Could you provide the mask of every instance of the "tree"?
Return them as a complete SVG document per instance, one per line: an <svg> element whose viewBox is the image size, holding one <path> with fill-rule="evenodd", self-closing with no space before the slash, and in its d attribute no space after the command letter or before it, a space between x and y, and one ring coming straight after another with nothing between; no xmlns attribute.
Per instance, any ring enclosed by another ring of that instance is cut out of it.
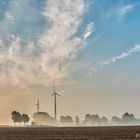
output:
<svg viewBox="0 0 140 140"><path fill-rule="evenodd" d="M14 123L14 127L16 124L17 121L18 123L21 122L21 114L19 112L15 111L14 111L10 114L12 115L12 119Z"/></svg>
<svg viewBox="0 0 140 140"><path fill-rule="evenodd" d="M91 122L91 115L89 114L87 114L85 115L84 124L90 124Z"/></svg>
<svg viewBox="0 0 140 140"><path fill-rule="evenodd" d="M108 121L107 117L103 116L101 119L101 120L103 124L107 124L108 122Z"/></svg>
<svg viewBox="0 0 140 140"><path fill-rule="evenodd" d="M61 116L60 118L60 122L61 124L65 124L66 123L66 119L65 116Z"/></svg>
<svg viewBox="0 0 140 140"><path fill-rule="evenodd" d="M71 116L61 116L60 119L60 123L64 125L67 124L65 125L69 125L73 123L73 120Z"/></svg>
<svg viewBox="0 0 140 140"><path fill-rule="evenodd" d="M128 122L129 120L129 113L127 112L122 115L122 119L124 122Z"/></svg>
<svg viewBox="0 0 140 140"><path fill-rule="evenodd" d="M76 116L75 119L75 124L78 125L80 124L80 121L78 116Z"/></svg>
<svg viewBox="0 0 140 140"><path fill-rule="evenodd" d="M121 119L115 116L112 117L112 122L116 123L120 123Z"/></svg>
<svg viewBox="0 0 140 140"><path fill-rule="evenodd" d="M135 121L135 116L132 114L130 114L126 112L126 114L125 112L122 116L122 121L125 123L131 123Z"/></svg>
<svg viewBox="0 0 140 140"><path fill-rule="evenodd" d="M101 120L99 116L100 115L95 114L97 115L92 115L93 117L93 122L94 122L98 125L102 124L101 123Z"/></svg>
<svg viewBox="0 0 140 140"><path fill-rule="evenodd" d="M22 123L23 121L25 126L27 122L28 123L30 119L28 115L26 114L22 114L21 119L22 119Z"/></svg>
<svg viewBox="0 0 140 140"><path fill-rule="evenodd" d="M132 114L129 115L129 116L131 120L135 120L135 116Z"/></svg>
<svg viewBox="0 0 140 140"><path fill-rule="evenodd" d="M71 116L66 116L66 123L68 124L72 124L73 122L73 120Z"/></svg>

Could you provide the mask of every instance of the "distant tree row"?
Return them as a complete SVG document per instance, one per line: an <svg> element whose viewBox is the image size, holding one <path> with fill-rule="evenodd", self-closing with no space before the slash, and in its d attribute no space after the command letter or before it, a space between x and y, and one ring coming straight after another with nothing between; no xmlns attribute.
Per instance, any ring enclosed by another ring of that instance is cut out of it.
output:
<svg viewBox="0 0 140 140"><path fill-rule="evenodd" d="M26 114L22 114L16 111L13 111L11 114L13 122L14 122L14 127L16 124L17 123L22 123L23 122L25 126L29 121L30 119L28 115Z"/></svg>
<svg viewBox="0 0 140 140"><path fill-rule="evenodd" d="M83 125L84 124L85 125L90 124L88 125L94 124L98 125L102 124L106 124L108 121L109 120L105 117L100 118L98 115L93 115L87 114L85 117L84 121L80 121L79 117L77 116L76 116L74 121L71 116L61 116L60 119L60 123L63 125L73 125L71 124L79 125Z"/></svg>
<svg viewBox="0 0 140 140"><path fill-rule="evenodd" d="M71 116L61 116L60 119L60 123L63 125L69 125L73 123L73 120Z"/></svg>
<svg viewBox="0 0 140 140"><path fill-rule="evenodd" d="M42 126L43 124L46 125L57 124L58 122L62 125L68 126L71 125L77 125L75 126L84 125L100 125L117 124L133 124L138 122L139 121L140 123L140 120L136 119L134 115L132 114L127 113L127 112L123 114L121 118L117 117L118 116L113 116L111 120L110 120L106 117L105 116L101 117L99 115L95 114L86 114L84 119L82 120L80 120L78 116L75 116L75 117L74 121L73 118L70 116L69 115L65 116L61 116L59 121L55 120L48 115L48 113L39 112L41 113L37 114L39 113L34 114L34 119L38 119L37 118L41 121ZM13 111L11 114L12 119L15 127L16 123L24 123L25 127L29 121L30 119L28 115L26 114L22 114L16 111ZM46 121L47 123L47 124L45 123ZM56 121L55 123L53 122Z"/></svg>
<svg viewBox="0 0 140 140"><path fill-rule="evenodd" d="M90 114L86 114L84 120L80 121L79 117L77 116L76 115L75 120L72 120L74 119L70 116L62 116L61 115L60 120L59 122L63 125L75 125L73 124L78 125L106 125L110 123L113 124L122 124L126 123L127 124L136 123L138 121L133 114L130 114L126 112L126 114L125 112L122 116L122 118L116 117L118 116L113 116L111 120L110 120L106 117L105 116L101 117L100 116L96 114L97 115Z"/></svg>
<svg viewBox="0 0 140 140"><path fill-rule="evenodd" d="M115 117L117 116L112 117L112 123L117 123L115 124L119 123L117 124L122 123L131 123L129 124L134 123L136 123L138 121L133 114L130 114L127 112L123 114L122 117L123 118Z"/></svg>
<svg viewBox="0 0 140 140"><path fill-rule="evenodd" d="M71 125L75 123L77 125L81 124L80 123L80 120L78 116L75 117L75 120L72 120L74 119L70 116L61 116L60 119L60 123L63 125Z"/></svg>
<svg viewBox="0 0 140 140"><path fill-rule="evenodd" d="M83 124L86 124L91 125L89 124L98 125L104 124L104 125L108 123L108 121L107 117L103 116L104 117L100 117L100 116L96 114L97 115L93 115L87 114L85 117L85 118L83 122Z"/></svg>

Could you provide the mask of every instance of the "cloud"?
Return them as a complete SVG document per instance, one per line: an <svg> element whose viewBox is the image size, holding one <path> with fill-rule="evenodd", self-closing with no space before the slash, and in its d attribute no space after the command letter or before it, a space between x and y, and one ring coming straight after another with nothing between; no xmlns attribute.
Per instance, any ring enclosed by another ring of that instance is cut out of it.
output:
<svg viewBox="0 0 140 140"><path fill-rule="evenodd" d="M108 19L113 17L117 18L118 22L122 22L125 18L127 15L128 14L136 8L137 5L138 7L139 3L138 2L134 3L129 3L125 4L127 3L121 4L120 3L113 6L108 9L106 10L108 11L104 11L103 16Z"/></svg>
<svg viewBox="0 0 140 140"><path fill-rule="evenodd" d="M11 7L8 12L8 16L6 16L1 24L5 25L8 30L4 30L5 34L7 32L6 36L10 36L7 38L1 39L0 58L0 80L1 86L9 86L13 87L26 88L36 84L44 86L48 86L52 82L53 78L59 84L69 83L73 82L72 77L72 73L74 70L73 62L78 54L85 44L86 38L93 32L93 28L94 24L87 25L87 30L84 32L87 34L84 38L76 35L84 13L85 11L85 5L84 0L48 0L43 3L43 8L40 12L44 18L44 21L47 21L45 27L42 32L36 35L33 31L32 32L33 36L35 34L35 39L26 42L22 37L21 33L26 37L30 37L27 26L36 31L36 28L38 28L38 25L34 27L36 24L36 18L38 19L40 18L32 16L28 17L27 13L23 15L21 20L25 23L28 23L26 28L20 21L20 16L25 12L25 8L23 12L23 6L27 5L28 12L30 11L34 13L36 11L29 8L30 2L25 0L23 3L16 2L16 7L17 9L17 5L20 14L16 14L16 9L13 13ZM11 12L15 20L12 26L8 26L11 21ZM8 32L12 30L12 33L19 31L19 26L21 32L15 35ZM23 26L24 32L22 29Z"/></svg>
<svg viewBox="0 0 140 140"><path fill-rule="evenodd" d="M13 16L8 12L6 12L5 16L9 23L14 23L14 19L15 20Z"/></svg>
<svg viewBox="0 0 140 140"><path fill-rule="evenodd" d="M92 22L88 24L84 33L84 39L87 39L92 33L93 32L95 31L95 26L93 22Z"/></svg>
<svg viewBox="0 0 140 140"><path fill-rule="evenodd" d="M4 27L2 28L0 28L0 36L5 42L6 45L7 43L7 39L9 42L9 36L13 36L13 34L16 38L17 36L21 38L24 42L28 42L31 40L33 41L37 39L38 35L42 33L44 30L44 28L47 28L47 22L46 18L42 15L42 11L44 10L45 4L44 6L45 1L43 0L37 1L39 0L29 0L31 1L25 0L22 1L18 0L5 0L5 5L1 5L0 18L0 26Z"/></svg>
<svg viewBox="0 0 140 140"><path fill-rule="evenodd" d="M115 63L120 60L125 58L131 55L140 51L140 44L135 45L133 48L132 48L125 52L124 52L120 55L114 57L108 60L104 61L99 64L101 68L106 65L111 65L109 64Z"/></svg>
<svg viewBox="0 0 140 140"><path fill-rule="evenodd" d="M122 6L117 9L118 20L121 21L124 19L125 15L134 9L137 5L136 3L132 3L134 4L130 4L124 5Z"/></svg>
<svg viewBox="0 0 140 140"><path fill-rule="evenodd" d="M5 4L7 3L3 0L0 0L0 4Z"/></svg>
<svg viewBox="0 0 140 140"><path fill-rule="evenodd" d="M94 74L98 72L98 70L105 68L104 67L104 66L108 66L114 63L117 63L118 61L122 61L121 60L126 58L138 52L140 52L140 44L135 45L133 48L132 48L125 52L124 52L117 56L111 58L107 60L103 61L99 63L93 68L90 68L92 67L90 66L94 64L91 64L87 67L86 68L87 71L85 72L87 73L86 76L86 77L90 77L94 75Z"/></svg>

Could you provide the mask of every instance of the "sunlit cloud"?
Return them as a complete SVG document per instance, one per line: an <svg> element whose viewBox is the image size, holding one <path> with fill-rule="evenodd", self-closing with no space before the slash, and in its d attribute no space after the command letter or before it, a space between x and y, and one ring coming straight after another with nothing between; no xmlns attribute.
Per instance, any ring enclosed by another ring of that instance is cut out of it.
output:
<svg viewBox="0 0 140 140"><path fill-rule="evenodd" d="M30 38L30 28L35 31L37 27L33 27L35 26L37 21L33 18L37 17L28 17L27 12L22 18L23 24L19 24L22 11L20 15L10 8L5 14L5 17L1 23L3 26L5 23L5 29L1 29L4 33L7 32L6 37L7 38L1 39L0 60L0 71L1 75L0 78L1 86L10 86L22 88L26 88L32 85L38 84L44 86L48 86L54 79L58 84L72 83L74 82L72 76L73 70L73 62L78 54L85 44L86 39L94 30L94 24L90 23L87 27L83 37L76 36L77 31L78 33L78 28L81 23L83 15L85 11L85 5L84 0L54 0L49 0L43 3L43 10L40 11L40 13L46 22L46 26L42 32L37 33L35 39ZM34 12L34 10L29 8L29 1L25 1L21 4L20 1L16 1L16 5L13 5L13 7L17 6L23 10L23 6L27 5L27 7L30 12ZM30 40L25 41L21 33L24 33L24 37L29 36ZM20 32L15 34L16 30L20 28ZM28 31L27 27L30 26L29 31ZM22 25L25 30L22 30ZM12 22L12 25L8 25ZM34 35L34 32L31 33ZM29 24L31 21L31 25Z"/></svg>

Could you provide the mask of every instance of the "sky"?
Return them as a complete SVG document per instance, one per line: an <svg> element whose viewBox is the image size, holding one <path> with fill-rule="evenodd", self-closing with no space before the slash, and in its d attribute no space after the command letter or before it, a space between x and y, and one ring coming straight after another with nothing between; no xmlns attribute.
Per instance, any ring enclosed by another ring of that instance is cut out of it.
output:
<svg viewBox="0 0 140 140"><path fill-rule="evenodd" d="M37 110L35 105L38 98L40 101L40 111L48 112L53 117L53 98L49 98L53 91L52 88L53 79L55 83L56 91L64 97L58 97L57 103L58 105L58 119L60 115L69 115L73 116L78 115L82 119L87 113L92 114L98 114L101 116L106 116L110 118L115 115L120 117L125 112L133 113L138 118L140 118L140 93L139 95L140 87L139 85L140 81L139 71L140 71L140 16L140 0L53 0L0 0L0 96L1 94L0 103L0 112L1 110L0 121L1 124L11 123L11 111L16 110L22 113L26 113L31 116Z"/></svg>

